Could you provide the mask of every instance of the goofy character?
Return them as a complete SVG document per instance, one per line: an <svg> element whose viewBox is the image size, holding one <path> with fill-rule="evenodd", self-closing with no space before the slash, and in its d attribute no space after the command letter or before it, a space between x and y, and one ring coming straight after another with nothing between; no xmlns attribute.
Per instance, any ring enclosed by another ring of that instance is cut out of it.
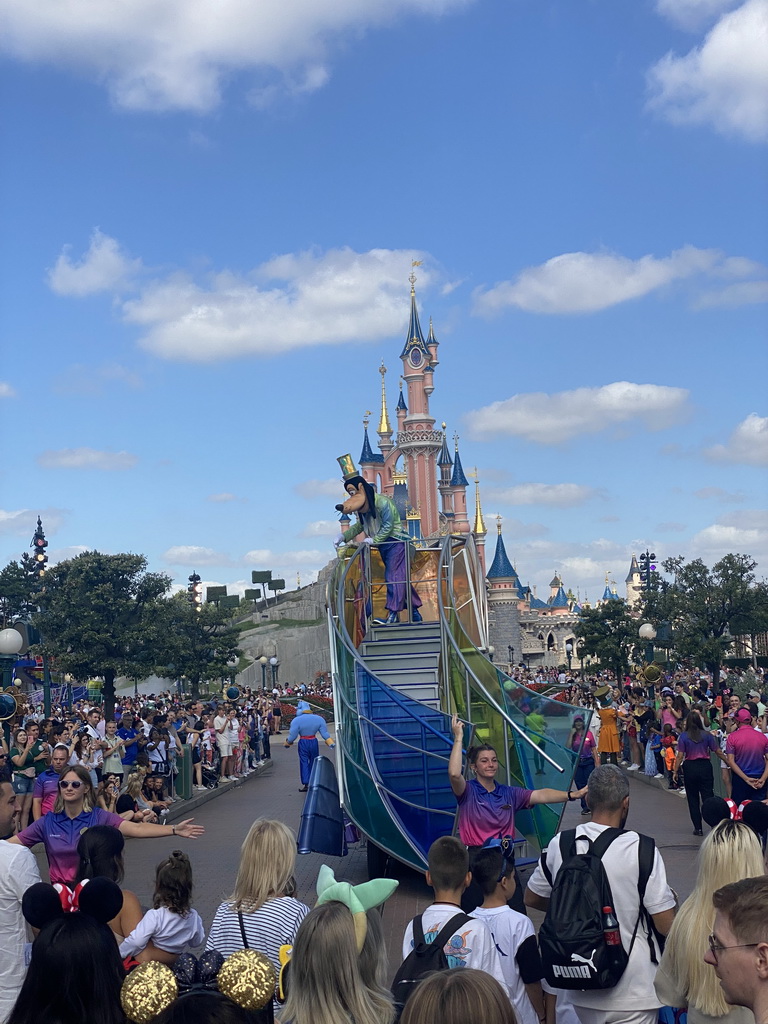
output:
<svg viewBox="0 0 768 1024"><path fill-rule="evenodd" d="M284 747L290 747L296 739L300 740L298 750L302 786L299 791L306 792L310 778L312 764L319 755L319 746L316 736L318 732L329 747L334 748L335 744L329 733L324 719L318 714L312 712L309 703L300 699L297 704L297 713L292 723Z"/></svg>
<svg viewBox="0 0 768 1024"><path fill-rule="evenodd" d="M373 487L355 471L350 455L338 459L344 473L344 487L349 497L344 503L336 506L337 510L347 514L356 513L358 521L338 537L335 542L337 549L345 547L359 534L365 534L362 543L369 546L377 546L384 565L385 579L387 586L386 608L389 614L384 624L393 624L398 621L400 612L406 608L406 562L409 538L402 526L399 512L393 500L387 496L375 492ZM412 622L422 622L422 617L419 611L423 601L411 585Z"/></svg>

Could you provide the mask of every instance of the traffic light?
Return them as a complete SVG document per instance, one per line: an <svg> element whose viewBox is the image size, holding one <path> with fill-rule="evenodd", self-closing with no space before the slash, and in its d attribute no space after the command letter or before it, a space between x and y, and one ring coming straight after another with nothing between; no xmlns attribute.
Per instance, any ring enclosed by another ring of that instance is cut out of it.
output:
<svg viewBox="0 0 768 1024"><path fill-rule="evenodd" d="M657 571L657 567L654 563L656 559L656 554L647 551L639 555L639 571L641 583L646 591L650 591L653 587L654 583L654 575Z"/></svg>
<svg viewBox="0 0 768 1024"><path fill-rule="evenodd" d="M189 576L188 593L188 600L196 612L201 612L203 596L203 587L200 576L194 572Z"/></svg>
<svg viewBox="0 0 768 1024"><path fill-rule="evenodd" d="M41 521L38 517L37 529L33 537L32 545L33 551L32 561L34 562L35 574L38 579L44 576L48 559L45 549L47 548L48 544L43 531Z"/></svg>

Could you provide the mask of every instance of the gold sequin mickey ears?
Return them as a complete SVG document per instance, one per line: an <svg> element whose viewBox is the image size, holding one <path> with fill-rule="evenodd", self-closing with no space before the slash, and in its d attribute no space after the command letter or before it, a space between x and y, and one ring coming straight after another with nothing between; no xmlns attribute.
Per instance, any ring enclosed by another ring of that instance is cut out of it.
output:
<svg viewBox="0 0 768 1024"><path fill-rule="evenodd" d="M230 955L224 962L217 976L218 990L238 1005L250 1011L262 1009L275 995L276 973L268 958L254 950L241 950ZM148 1024L179 996L177 981L170 968L157 962L150 962L141 965L129 974L122 985L121 994L121 1005L128 1019L135 1024Z"/></svg>
<svg viewBox="0 0 768 1024"><path fill-rule="evenodd" d="M261 953L251 949L236 951L226 959L218 974L217 979L219 991L243 1008L254 1011L262 1008L275 996L276 980L276 973L269 959Z"/></svg>
<svg viewBox="0 0 768 1024"><path fill-rule="evenodd" d="M126 977L121 989L121 1005L128 1019L136 1024L148 1024L174 1001L178 994L178 987L175 976L168 966L157 962L149 962L139 966Z"/></svg>

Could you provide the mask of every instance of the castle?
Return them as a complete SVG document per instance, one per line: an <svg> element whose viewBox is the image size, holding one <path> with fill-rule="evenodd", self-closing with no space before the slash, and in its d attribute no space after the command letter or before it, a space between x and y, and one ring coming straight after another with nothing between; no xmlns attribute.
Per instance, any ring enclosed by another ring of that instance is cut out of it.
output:
<svg viewBox="0 0 768 1024"><path fill-rule="evenodd" d="M523 586L504 546L501 517L497 517L497 538L493 560L486 572L485 547L487 531L483 517L477 473L471 474L475 487L473 515L470 522L467 497L468 482L459 452L458 435L454 434L452 452L448 443L445 422L437 429L428 404L434 388L439 346L431 319L426 339L421 328L415 292L415 278L412 272L408 331L401 355L402 369L394 432L388 412L384 363L380 365L381 391L377 452L371 444L368 430L370 413L363 420L363 445L359 460L361 476L395 501L411 540L418 546L448 534L472 534L487 581L489 612L489 651L497 662L510 666L523 663L532 667L578 664L578 652L574 631L582 607L571 591L566 592L557 572L551 582L548 600L539 599L530 586ZM638 603L641 591L639 566L633 554L627 580L627 604ZM600 601L621 600L606 574L606 588Z"/></svg>

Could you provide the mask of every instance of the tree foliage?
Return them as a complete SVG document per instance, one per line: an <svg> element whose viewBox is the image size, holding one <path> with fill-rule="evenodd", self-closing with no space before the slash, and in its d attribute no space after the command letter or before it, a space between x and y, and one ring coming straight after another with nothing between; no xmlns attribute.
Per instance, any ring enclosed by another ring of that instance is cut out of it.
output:
<svg viewBox="0 0 768 1024"><path fill-rule="evenodd" d="M672 577L671 582L660 578L657 590L646 597L644 612L647 618L657 625L666 620L672 625L675 652L680 657L707 668L711 673L716 684L721 663L733 642L733 636L750 631L748 627L759 625L766 613L764 584L755 585L754 569L757 563L748 555L727 554L710 569L700 558L687 562L681 557L667 558L662 564L665 573Z"/></svg>
<svg viewBox="0 0 768 1024"><path fill-rule="evenodd" d="M580 620L575 629L575 634L582 641L578 649L578 656L590 655L598 659L601 665L612 668L618 680L628 671L630 654L638 640L638 623L629 613L623 601L609 600L597 607L583 609Z"/></svg>
<svg viewBox="0 0 768 1024"><path fill-rule="evenodd" d="M191 607L184 592L159 602L153 627L164 639L162 643L163 657L168 659L166 664L171 664L176 677L184 676L190 683L193 695L198 696L201 681L225 678L231 672L231 663L237 660L239 653L238 645L239 631L233 623L231 610L218 608L213 604L204 604L199 612ZM163 673L163 664L157 664L154 670ZM162 646L158 636L158 650Z"/></svg>
<svg viewBox="0 0 768 1024"><path fill-rule="evenodd" d="M54 565L46 574L44 587L38 596L41 612L34 618L43 638L42 646L46 653L54 657L59 667L81 680L100 675L104 680L105 715L110 716L114 710L114 679L124 672L152 634L152 626L160 598L170 589L171 581L167 575L146 572L147 562L145 556L130 554L107 555L92 551Z"/></svg>
<svg viewBox="0 0 768 1024"><path fill-rule="evenodd" d="M24 617L28 613L30 597L30 581L24 569L18 561L12 561L0 571L0 628L4 628L12 623L15 619Z"/></svg>

